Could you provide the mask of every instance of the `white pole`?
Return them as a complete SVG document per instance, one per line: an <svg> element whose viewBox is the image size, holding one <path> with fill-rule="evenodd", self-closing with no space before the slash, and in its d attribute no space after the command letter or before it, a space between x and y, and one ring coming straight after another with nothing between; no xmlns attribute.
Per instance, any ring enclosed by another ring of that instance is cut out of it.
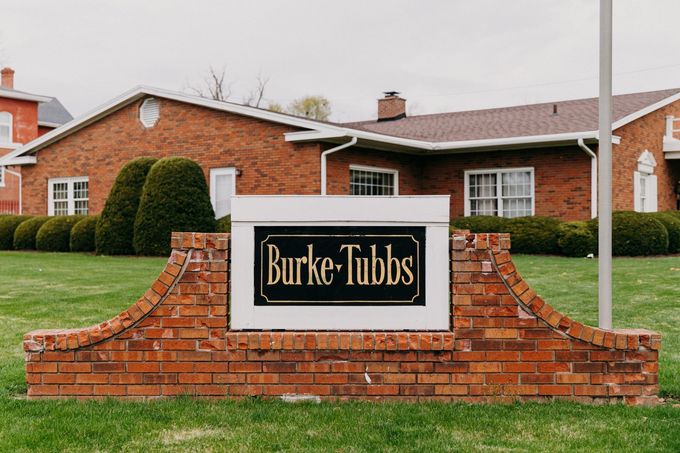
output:
<svg viewBox="0 0 680 453"><path fill-rule="evenodd" d="M599 296L599 327L605 329L612 329L612 129L612 107L611 103L612 91L612 0L600 0L600 57L599 80L599 193L598 201L599 207Z"/></svg>

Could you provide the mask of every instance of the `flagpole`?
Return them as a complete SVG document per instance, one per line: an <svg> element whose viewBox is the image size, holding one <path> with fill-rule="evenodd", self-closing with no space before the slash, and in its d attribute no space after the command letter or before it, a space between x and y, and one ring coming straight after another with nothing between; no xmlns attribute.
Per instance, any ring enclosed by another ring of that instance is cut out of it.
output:
<svg viewBox="0 0 680 453"><path fill-rule="evenodd" d="M600 0L600 54L599 77L599 180L598 206L599 218L599 261L598 265L599 279L598 299L599 321L599 327L605 329L612 329L612 128L612 0Z"/></svg>

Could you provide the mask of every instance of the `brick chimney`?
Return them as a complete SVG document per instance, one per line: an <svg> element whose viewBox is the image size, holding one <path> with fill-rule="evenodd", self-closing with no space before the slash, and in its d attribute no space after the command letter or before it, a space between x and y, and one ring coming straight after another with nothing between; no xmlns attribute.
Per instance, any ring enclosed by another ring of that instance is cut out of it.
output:
<svg viewBox="0 0 680 453"><path fill-rule="evenodd" d="M397 120L406 117L406 100L398 96L401 93L394 91L388 91L384 93L384 98L378 100L378 121L384 121Z"/></svg>
<svg viewBox="0 0 680 453"><path fill-rule="evenodd" d="M15 71L9 67L4 67L0 72L1 76L1 80L0 87L8 89L13 89L14 79L14 75Z"/></svg>

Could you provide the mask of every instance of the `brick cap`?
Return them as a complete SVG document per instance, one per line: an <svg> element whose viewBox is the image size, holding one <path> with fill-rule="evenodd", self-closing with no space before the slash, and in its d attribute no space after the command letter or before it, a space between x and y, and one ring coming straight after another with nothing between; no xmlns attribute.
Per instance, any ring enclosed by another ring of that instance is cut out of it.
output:
<svg viewBox="0 0 680 453"><path fill-rule="evenodd" d="M47 351L66 351L94 345L108 340L117 336L135 326L157 308L164 301L181 278L190 260L192 251L187 252L175 250L171 254L164 269L148 291L129 308L109 320L98 325L77 329L44 329L31 331L23 336L23 346L25 351L33 353Z"/></svg>
<svg viewBox="0 0 680 453"><path fill-rule="evenodd" d="M645 329L619 329L607 330L588 326L578 322L559 312L537 295L522 278L512 261L509 251L499 248L489 249L489 254L492 262L510 293L524 310L542 320L552 329L575 339L609 349L628 350L636 350L643 348L657 351L661 346L661 334ZM480 239L470 240L469 236L484 236L491 244L494 234L482 235L468 235L467 244L476 249Z"/></svg>

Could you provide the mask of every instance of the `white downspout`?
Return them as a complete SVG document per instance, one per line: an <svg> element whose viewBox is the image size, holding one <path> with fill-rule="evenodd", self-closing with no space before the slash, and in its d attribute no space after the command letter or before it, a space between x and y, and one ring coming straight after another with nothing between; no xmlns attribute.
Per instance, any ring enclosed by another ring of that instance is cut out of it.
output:
<svg viewBox="0 0 680 453"><path fill-rule="evenodd" d="M322 152L321 155L320 166L321 164L321 195L327 195L327 157L328 155L349 147L355 145L357 142L357 137L353 137L350 141L344 144L327 150Z"/></svg>
<svg viewBox="0 0 680 453"><path fill-rule="evenodd" d="M579 147L588 155L591 157L591 217L593 218L597 217L598 213L597 205L598 193L598 162L597 155L585 144L583 139L579 138L577 142Z"/></svg>
<svg viewBox="0 0 680 453"><path fill-rule="evenodd" d="M22 202L22 194L23 190L22 183L22 175L20 172L16 172L11 170L7 167L5 167L5 172L15 176L18 178L19 182L19 215L23 215Z"/></svg>

